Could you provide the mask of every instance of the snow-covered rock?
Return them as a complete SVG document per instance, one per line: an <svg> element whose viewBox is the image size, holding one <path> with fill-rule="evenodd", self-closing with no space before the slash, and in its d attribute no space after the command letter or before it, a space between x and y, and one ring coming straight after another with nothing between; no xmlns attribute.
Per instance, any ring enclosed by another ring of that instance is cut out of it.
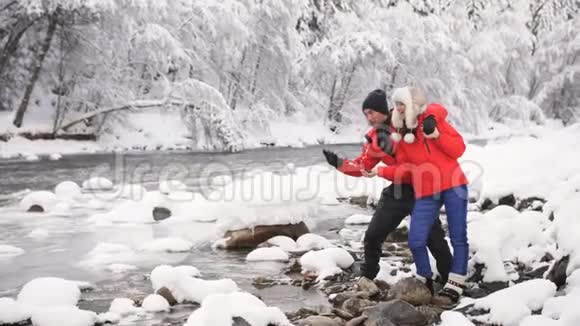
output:
<svg viewBox="0 0 580 326"><path fill-rule="evenodd" d="M579 176L575 189L578 189L573 193L568 195L567 199L561 200L561 204L550 204L553 210L554 216L554 235L558 245L558 251L561 256L570 254L570 261L567 270L567 274L571 273L575 270L580 269L580 243L578 240L578 234L580 234L580 220L579 216L580 208L580 178Z"/></svg>
<svg viewBox="0 0 580 326"><path fill-rule="evenodd" d="M94 177L84 181L82 185L83 190L90 191L106 191L111 190L115 187L114 186L113 182L106 178L102 177Z"/></svg>
<svg viewBox="0 0 580 326"><path fill-rule="evenodd" d="M541 310L545 302L556 294L556 285L549 280L541 279L535 279L520 283L510 287L493 293L484 298L478 299L474 302L475 309L488 309L490 313L476 317L478 321L494 324L509 325L516 325L527 316L531 315L532 311Z"/></svg>
<svg viewBox="0 0 580 326"><path fill-rule="evenodd" d="M0 325L5 324L15 324L28 319L31 317L30 311L24 306L19 302L11 298L2 297L4 298L0 298Z"/></svg>
<svg viewBox="0 0 580 326"><path fill-rule="evenodd" d="M509 219L515 217L519 215L519 212L514 208L510 206L504 205L499 205L484 214L487 219Z"/></svg>
<svg viewBox="0 0 580 326"><path fill-rule="evenodd" d="M55 194L49 191L35 191L28 194L21 200L20 205L21 209L25 211L29 211L34 206L41 207L43 212L50 211L58 201L58 199Z"/></svg>
<svg viewBox="0 0 580 326"><path fill-rule="evenodd" d="M296 241L298 247L302 250L316 250L330 248L335 246L329 242L330 241L323 237L319 235L311 233L307 233L299 237Z"/></svg>
<svg viewBox="0 0 580 326"><path fill-rule="evenodd" d="M150 312L157 312L168 311L170 310L170 306L166 299L159 295L155 294L152 294L148 296L143 300L142 307L145 311Z"/></svg>
<svg viewBox="0 0 580 326"><path fill-rule="evenodd" d="M580 294L580 269L578 269L573 272L567 277L566 289L566 293L570 294L575 293L576 293Z"/></svg>
<svg viewBox="0 0 580 326"><path fill-rule="evenodd" d="M97 321L97 315L93 311L82 310L75 306L70 306L66 305L64 306L51 306L34 309L32 315L32 323L36 326L93 326Z"/></svg>
<svg viewBox="0 0 580 326"><path fill-rule="evenodd" d="M186 326L203 326L207 325L218 326L231 326L233 317L242 317L248 324L253 326L274 324L280 326L290 326L292 325L288 320L284 313L278 308L272 307L268 307L259 299L249 293L241 292L236 292L227 294L213 294L206 297L203 301L200 308L193 312L187 321Z"/></svg>
<svg viewBox="0 0 580 326"><path fill-rule="evenodd" d="M187 301L196 302L201 302L206 297L211 294L218 293L231 293L239 290L238 286L232 279L204 280L191 277L187 277L178 281L177 286L177 292L172 290L172 293L179 302Z"/></svg>
<svg viewBox="0 0 580 326"><path fill-rule="evenodd" d="M546 213L554 213L558 211L562 207L564 203L575 198L580 190L580 172L561 183L551 191L543 208Z"/></svg>
<svg viewBox="0 0 580 326"><path fill-rule="evenodd" d="M316 251L309 251L300 258L300 263L302 266L302 273L312 272L319 276L316 280L322 280L326 277L341 273L345 269L351 266L354 262L354 260L350 253L344 249L340 248L329 248Z"/></svg>
<svg viewBox="0 0 580 326"><path fill-rule="evenodd" d="M531 315L533 316L528 316L521 320L521 322L517 325L520 326L574 326L578 324L570 324L563 321L551 319L542 315Z"/></svg>
<svg viewBox="0 0 580 326"><path fill-rule="evenodd" d="M75 306L80 298L81 292L78 286L74 282L60 278L51 277L35 278L23 286L17 297L18 302L30 306Z"/></svg>
<svg viewBox="0 0 580 326"><path fill-rule="evenodd" d="M57 197L60 198L73 198L80 195L81 193L81 189L78 184L72 181L63 181L56 186L54 191Z"/></svg>
<svg viewBox="0 0 580 326"><path fill-rule="evenodd" d="M480 263L486 266L483 280L487 282L498 281L508 281L512 279L504 267L504 261L518 261L528 265L539 262L546 252L549 245L553 241L544 230L549 222L545 215L536 211L517 212L512 207L504 206L499 206L481 216L475 213L469 214L468 235L471 250L475 252L471 263Z"/></svg>
<svg viewBox="0 0 580 326"><path fill-rule="evenodd" d="M176 300L181 303L187 301L201 303L205 297L211 294L218 293L229 293L238 291L238 287L235 282L230 279L210 280L204 280L188 275L192 270L175 268L167 265L162 265L155 268L151 274L151 280L153 288L156 291L163 287L169 289Z"/></svg>
<svg viewBox="0 0 580 326"><path fill-rule="evenodd" d="M200 277L201 275L198 269L192 266L184 265L175 267L168 265L159 265L152 270L150 277L152 283L152 287L156 290L160 288L168 285L172 283L177 279L188 277Z"/></svg>
<svg viewBox="0 0 580 326"><path fill-rule="evenodd" d="M285 262L289 260L289 256L285 251L278 247L270 247L266 248L259 248L254 250L247 255L246 260L249 261L283 261Z"/></svg>
<svg viewBox="0 0 580 326"><path fill-rule="evenodd" d="M287 236L276 236L267 240L265 243L267 245L278 247L287 252L292 252L299 251L300 249L295 241L291 238Z"/></svg>
<svg viewBox="0 0 580 326"><path fill-rule="evenodd" d="M444 311L441 315L441 324L438 325L441 326L476 326L468 319L462 314L458 312L450 311Z"/></svg>
<svg viewBox="0 0 580 326"><path fill-rule="evenodd" d="M580 324L580 311L578 308L578 302L580 302L580 269L575 271L568 277L564 295L553 297L545 301L543 307L541 316L532 316L528 317L522 321L522 325L539 326L547 325L562 326L574 326ZM544 325L540 323L544 321Z"/></svg>
<svg viewBox="0 0 580 326"><path fill-rule="evenodd" d="M580 293L573 293L562 296L554 297L550 298L544 302L544 306L542 312L543 316L557 320L568 319L572 319L575 317L580 317L578 314L578 303L580 299Z"/></svg>
<svg viewBox="0 0 580 326"><path fill-rule="evenodd" d="M115 298L110 305L109 312L117 314L121 316L125 316L135 314L142 313L144 308L136 307L135 303L132 299L126 298Z"/></svg>

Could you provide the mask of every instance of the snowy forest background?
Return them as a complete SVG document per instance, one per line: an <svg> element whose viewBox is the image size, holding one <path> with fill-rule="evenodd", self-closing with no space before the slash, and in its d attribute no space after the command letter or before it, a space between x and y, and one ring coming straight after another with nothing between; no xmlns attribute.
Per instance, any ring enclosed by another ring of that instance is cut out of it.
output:
<svg viewBox="0 0 580 326"><path fill-rule="evenodd" d="M238 150L278 132L297 133L301 124L318 123L328 132L339 136L354 125L365 128L359 105L370 90L379 87L389 90L411 83L423 87L432 101L442 102L450 111L450 118L461 130L473 134L484 132L493 123L542 123L547 119L559 119L566 125L577 122L580 117L580 0L356 0L0 0L0 109L6 118L2 132L34 130L55 134L84 133L105 137L122 133L135 133L133 137L160 129L176 131L175 124L159 124L168 115L184 125L188 139L201 149ZM144 111L150 115L138 118Z"/></svg>

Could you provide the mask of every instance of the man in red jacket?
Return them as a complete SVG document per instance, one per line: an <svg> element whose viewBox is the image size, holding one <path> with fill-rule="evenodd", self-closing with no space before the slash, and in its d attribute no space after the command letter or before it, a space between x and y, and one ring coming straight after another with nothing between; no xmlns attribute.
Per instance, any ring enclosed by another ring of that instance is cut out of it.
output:
<svg viewBox="0 0 580 326"><path fill-rule="evenodd" d="M379 271L379 262L382 251L382 245L388 234L394 231L406 216L410 215L415 203L415 196L410 177L404 177L390 185L382 191L380 199L364 237L364 263L361 268L362 279L358 282L372 282ZM353 160L341 159L332 151L323 150L327 162L341 172L347 175L357 177L363 176L364 171L370 171L380 162L390 165L397 165L397 159L393 154L393 143L390 138L389 126L390 118L385 92L379 89L368 94L362 105L363 112L371 128L365 135L366 142L363 146L362 153L359 157ZM445 239L445 233L438 219L431 230L428 241L428 247L436 260L442 283L445 284L450 270L452 256L448 245ZM433 285L429 282L428 286L433 293Z"/></svg>

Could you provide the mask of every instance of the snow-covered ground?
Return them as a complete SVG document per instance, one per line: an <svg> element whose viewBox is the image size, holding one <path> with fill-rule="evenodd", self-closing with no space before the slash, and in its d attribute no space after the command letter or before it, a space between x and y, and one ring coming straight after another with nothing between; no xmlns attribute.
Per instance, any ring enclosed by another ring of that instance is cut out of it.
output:
<svg viewBox="0 0 580 326"><path fill-rule="evenodd" d="M76 186L68 180L54 180L55 190L38 189L16 195L21 201L0 208L0 269L6 272L0 283L0 319L0 323L29 318L41 325L48 325L60 314L70 314L79 325L87 325L101 318L135 318L168 308L158 296L148 297L142 307L136 307L121 293L112 304L108 315L102 316L77 308L76 304L82 295L73 279L95 282L122 274L140 273L151 274L151 295L160 287L169 287L176 293L178 301L200 302L203 307L189 318L188 325L197 325L216 309L216 302L232 302L224 316L244 316L259 323L262 317L286 323L279 311L244 293L225 264L211 267L212 259L233 259L249 270L280 270L292 261L291 256L298 254L305 274L313 272L322 279L352 265L352 257L337 245L337 239L328 240L316 234L308 234L294 241L286 238L271 239L269 246L247 255L229 257L220 252L212 252L209 245L222 237L225 231L264 225L305 222L311 229L331 218L340 218L354 224L368 222L370 212L354 208L336 199L367 194L374 200L388 183L384 180L345 177L323 163L304 167L287 166L287 170L275 172L256 169L245 175L219 179L203 196L178 183L145 189L139 185L112 184L103 179L93 179ZM503 205L484 213L471 212L469 216L469 234L472 253L470 266L480 263L486 266L483 275L485 281L517 281L517 275L510 270L510 264L522 263L532 268L543 267L542 257L547 253L558 259L569 254L570 260L567 271L570 285L562 296L555 296L555 289L547 283L523 283L483 299L462 302L491 310L479 319L483 322L530 325L539 324L569 326L577 325L578 315L571 306L578 297L578 271L580 267L580 243L576 240L580 229L580 154L580 124L553 130L541 129L531 136L519 136L481 146L470 145L462 163L473 183L472 191L480 191L480 202L487 198L494 200L511 193L519 200L539 196L543 211L519 211ZM390 272L401 262L385 261L378 277L392 284L407 274L393 277ZM360 244L362 230L356 228L339 233ZM152 213L157 206L169 210L171 217L157 221ZM453 314L446 314L443 319L444 325L465 321ZM33 206L42 208L43 212L25 212ZM41 295L47 287L56 297ZM543 308L541 318L531 313ZM510 300L516 293L522 300Z"/></svg>
<svg viewBox="0 0 580 326"><path fill-rule="evenodd" d="M578 160L580 156L579 144L580 124L575 124L564 128L555 124L549 126L537 127L529 129L529 134L515 136L495 142L490 142L484 147L474 145L468 146L466 152L461 159L465 170L472 173L473 177L481 176L482 196L495 200L505 195L512 194L519 198L529 198L534 196L546 199L561 182L577 175L578 171Z"/></svg>
<svg viewBox="0 0 580 326"><path fill-rule="evenodd" d="M131 114L130 124L124 123L114 127L112 132L103 134L97 141L41 140L32 141L22 137L13 137L7 142L0 142L0 159L19 158L28 160L49 159L56 160L62 155L77 153L87 153L144 150L148 151L163 150L184 150L205 151L211 148L210 144L192 142L190 132L179 112L138 112ZM287 120L271 121L269 129L261 129L246 133L243 142L243 147L247 149L258 148L273 144L279 147L303 147L308 145L358 143L363 141L362 134L369 128L365 126L362 114L359 122L343 128L340 133L334 133L319 119L314 120L298 115ZM51 118L37 112L32 112L31 122L19 130L12 125L12 112L0 112L0 132L14 133L26 131L31 132L50 132L52 125Z"/></svg>

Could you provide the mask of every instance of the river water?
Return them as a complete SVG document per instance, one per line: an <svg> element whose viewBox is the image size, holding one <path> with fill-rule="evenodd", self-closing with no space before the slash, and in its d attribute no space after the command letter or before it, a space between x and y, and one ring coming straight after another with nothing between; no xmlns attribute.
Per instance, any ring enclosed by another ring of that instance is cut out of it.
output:
<svg viewBox="0 0 580 326"><path fill-rule="evenodd" d="M96 212L94 207L76 207L69 216L49 216L45 214L25 213L17 207L19 201L28 191L51 190L60 182L70 180L79 184L93 176L107 177L115 183L139 183L149 190L156 190L160 180L177 179L185 183L192 192L207 184L207 178L226 174L235 179L241 172L254 169L277 172L289 166L301 167L325 162L319 145L305 148L277 148L253 150L233 154L168 152L69 155L57 161L44 160L35 162L17 161L0 161L0 244L7 244L24 249L26 253L13 257L0 257L0 297L6 296L15 297L22 286L33 278L51 276L90 282L95 288L83 294L80 307L98 312L106 312L112 299L118 297L141 299L153 292L147 276L154 267L161 264L192 265L200 270L204 279L231 278L243 289L258 295L269 305L280 307L283 311L291 311L304 306L327 306L327 300L314 289L304 291L301 287L281 286L259 290L252 286L252 280L257 276L281 277L286 263L249 263L245 261L246 252L229 252L211 249L212 238L207 236L216 228L213 224L192 222L178 225L150 224L97 227L87 219ZM84 264L90 251L101 242L126 244L134 247L160 237L180 237L194 243L195 247L188 253L152 254L129 259L128 263L138 268L121 274ZM321 207L317 217L305 221L312 231L331 239L338 239L337 230L343 227L344 218L355 213L369 213L368 211L345 204ZM174 321L178 324L195 308L183 305L169 313L156 314L133 322L134 325L152 325ZM344 156L353 157L360 151L360 145L333 145L324 147L332 149ZM29 236L32 230L44 230L49 236L37 238Z"/></svg>

